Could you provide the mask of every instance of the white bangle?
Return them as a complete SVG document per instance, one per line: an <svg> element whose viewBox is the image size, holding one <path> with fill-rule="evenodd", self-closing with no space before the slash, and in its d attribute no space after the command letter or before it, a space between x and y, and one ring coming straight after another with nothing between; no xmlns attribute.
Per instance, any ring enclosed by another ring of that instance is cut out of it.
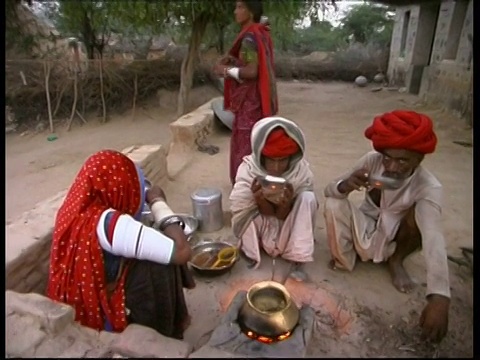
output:
<svg viewBox="0 0 480 360"><path fill-rule="evenodd" d="M240 78L239 77L239 73L240 69L237 67L227 68L227 74L231 77L235 79L239 82L241 82Z"/></svg>
<svg viewBox="0 0 480 360"><path fill-rule="evenodd" d="M155 222L160 222L166 218L171 216L175 214L174 213L169 207L165 201L164 201L159 200L154 202L151 206L151 212L153 216Z"/></svg>

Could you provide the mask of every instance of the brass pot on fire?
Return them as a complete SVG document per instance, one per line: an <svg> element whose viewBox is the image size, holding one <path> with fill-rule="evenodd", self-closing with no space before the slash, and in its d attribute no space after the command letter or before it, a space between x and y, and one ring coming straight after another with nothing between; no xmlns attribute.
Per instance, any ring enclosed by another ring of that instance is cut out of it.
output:
<svg viewBox="0 0 480 360"><path fill-rule="evenodd" d="M299 322L299 309L293 301L289 293L284 286L279 283L272 281L264 281L255 284L248 289L246 299L239 312L238 323L244 331L250 331L258 335L273 338L283 335L292 331Z"/></svg>

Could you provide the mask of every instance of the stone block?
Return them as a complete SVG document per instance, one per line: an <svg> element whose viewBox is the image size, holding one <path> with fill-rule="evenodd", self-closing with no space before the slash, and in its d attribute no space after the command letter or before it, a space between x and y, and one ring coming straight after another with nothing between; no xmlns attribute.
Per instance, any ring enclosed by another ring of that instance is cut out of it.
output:
<svg viewBox="0 0 480 360"><path fill-rule="evenodd" d="M98 333L98 340L102 343L108 346L109 346L115 341L116 341L119 335L120 334L110 332L108 331L102 331Z"/></svg>
<svg viewBox="0 0 480 360"><path fill-rule="evenodd" d="M155 180L160 181L162 178L167 176L167 167L166 162L167 161L163 162L158 161L153 164L149 164L149 166L143 169L145 177L151 181L153 184Z"/></svg>
<svg viewBox="0 0 480 360"><path fill-rule="evenodd" d="M245 356L241 355L232 354L232 353L225 351L206 345L196 351L192 353L187 357L190 358L245 358Z"/></svg>
<svg viewBox="0 0 480 360"><path fill-rule="evenodd" d="M180 146L185 149L195 150L197 146L196 142L203 140L203 137L210 132L213 120L213 111L211 110L206 111L198 109L183 116L174 122L170 124L170 128L172 135L172 143L170 149Z"/></svg>
<svg viewBox="0 0 480 360"><path fill-rule="evenodd" d="M19 225L12 223L6 227L6 270L8 275L9 268L16 267L21 263L24 263L25 259L24 257L27 250L31 250L32 246L36 246L35 251L39 251L44 247L45 243L51 241L51 234L53 227L50 227L46 233L40 235L38 232L34 231L34 226L23 224Z"/></svg>
<svg viewBox="0 0 480 360"><path fill-rule="evenodd" d="M139 147L135 145L131 145L133 146L130 146L126 148L121 151L123 154L127 155L132 152L137 148Z"/></svg>
<svg viewBox="0 0 480 360"><path fill-rule="evenodd" d="M70 348L76 343L78 343L74 337L70 336L49 336L42 341L35 349L34 357L51 357L49 358L65 357L64 352ZM86 351L84 349L83 352L70 352L71 357L83 357Z"/></svg>
<svg viewBox="0 0 480 360"><path fill-rule="evenodd" d="M185 342L171 338L166 337L160 334L153 329L135 324L131 324L126 328L110 346L110 350L115 353L121 354L128 357L158 357L162 358L175 357L186 358L192 349L191 345Z"/></svg>
<svg viewBox="0 0 480 360"><path fill-rule="evenodd" d="M158 183L162 181L163 176L167 177L167 161L165 148L161 145L144 145L140 146L132 146L125 149L122 152L141 167L145 175L150 181ZM158 179L152 179L152 173L155 173Z"/></svg>
<svg viewBox="0 0 480 360"><path fill-rule="evenodd" d="M96 359L103 358L113 358L115 354L110 350L108 348L102 347L98 347L89 350L85 353L84 358L98 358ZM71 358L73 356L67 356Z"/></svg>
<svg viewBox="0 0 480 360"><path fill-rule="evenodd" d="M35 348L46 338L47 334L41 330L41 325L39 320L29 316L23 316L9 311L7 306L6 327L6 332L5 336L6 344L6 357L33 357L35 354Z"/></svg>
<svg viewBox="0 0 480 360"><path fill-rule="evenodd" d="M26 293L30 292L30 288L28 286L25 281L22 280L15 283L15 287L13 288L11 287L6 289L17 291L15 292L22 293Z"/></svg>
<svg viewBox="0 0 480 360"><path fill-rule="evenodd" d="M44 296L37 294L22 294L11 291L6 291L6 304L7 314L12 313L16 313L20 315L28 315L36 319L48 333L57 333L63 330L68 325L74 322L74 309L70 306L61 303L57 303Z"/></svg>
<svg viewBox="0 0 480 360"><path fill-rule="evenodd" d="M33 209L24 213L18 218L6 226L6 288L21 291L29 290L27 284L22 284L25 274L16 275L17 271L21 270L22 272L29 271L36 268L41 260L43 263L48 257L52 234L55 216L68 190L64 190L51 197L35 205Z"/></svg>
<svg viewBox="0 0 480 360"><path fill-rule="evenodd" d="M35 357L86 358L99 358L110 357L114 354L109 351L108 344L102 342L100 338L100 333L93 329L82 326L78 322L73 322L60 331L48 334L46 338L35 348Z"/></svg>
<svg viewBox="0 0 480 360"><path fill-rule="evenodd" d="M192 152L196 151L199 143L200 145L212 131L214 115L211 106L213 99L189 113L184 115L169 125L172 136L167 156L168 174L171 177L175 177L192 159Z"/></svg>
<svg viewBox="0 0 480 360"><path fill-rule="evenodd" d="M61 358L110 358L114 355L108 348L102 345L98 345L93 347L90 343L83 340L75 341L70 347L66 349L56 357Z"/></svg>
<svg viewBox="0 0 480 360"><path fill-rule="evenodd" d="M132 149L128 148L129 151L126 154L124 149L122 152L130 158L130 159L138 164L142 167L147 165L150 161L154 160L158 156L165 155L165 151L162 145L144 145L140 146L137 146Z"/></svg>
<svg viewBox="0 0 480 360"><path fill-rule="evenodd" d="M166 182L168 181L168 175L165 167L162 169L155 171L153 171L147 174L146 172L145 176L151 181L152 184L161 186L162 185Z"/></svg>
<svg viewBox="0 0 480 360"><path fill-rule="evenodd" d="M14 290L10 284L11 283L15 283L25 279L29 277L36 269L37 264L32 259L27 256L23 256L23 261L19 261L11 262L7 272L7 289L10 289ZM22 253L28 255L26 250Z"/></svg>
<svg viewBox="0 0 480 360"><path fill-rule="evenodd" d="M39 294L46 294L47 284L48 279L46 277L44 280L27 291L29 292Z"/></svg>
<svg viewBox="0 0 480 360"><path fill-rule="evenodd" d="M47 277L47 274L41 272L35 269L25 278L25 280L27 287L34 289L38 284L44 282L46 277Z"/></svg>

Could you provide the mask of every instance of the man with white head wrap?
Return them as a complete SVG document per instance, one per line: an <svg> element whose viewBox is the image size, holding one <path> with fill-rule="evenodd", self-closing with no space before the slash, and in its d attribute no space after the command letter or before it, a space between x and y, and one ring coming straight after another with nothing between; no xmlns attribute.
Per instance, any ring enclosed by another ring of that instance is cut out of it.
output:
<svg viewBox="0 0 480 360"><path fill-rule="evenodd" d="M230 196L233 232L240 241L240 248L245 256L250 260L253 267L257 268L260 263L260 251L261 247L269 256L282 258L293 264L302 264L313 261L315 220L318 204L313 188L313 175L308 162L304 159L305 141L304 134L296 123L281 117L268 117L257 122L253 128L251 137L252 153L244 158L238 170L235 185ZM267 200L258 179L267 175L283 177L287 182L281 201L277 203ZM299 267L300 277L304 277Z"/></svg>

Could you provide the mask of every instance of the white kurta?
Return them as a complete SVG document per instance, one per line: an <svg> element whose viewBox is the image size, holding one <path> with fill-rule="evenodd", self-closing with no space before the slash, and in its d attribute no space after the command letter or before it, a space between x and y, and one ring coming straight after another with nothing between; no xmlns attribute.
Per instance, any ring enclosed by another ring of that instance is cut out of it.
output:
<svg viewBox="0 0 480 360"><path fill-rule="evenodd" d="M306 191L300 193L297 197L293 207L286 219L282 221L272 216L264 216L259 214L248 226L240 240L240 247L247 257L256 261L255 269L259 266L261 257L260 252L261 247L269 255L273 257L279 256L287 260L295 262L313 262L315 220L318 204L314 193L310 191Z"/></svg>
<svg viewBox="0 0 480 360"><path fill-rule="evenodd" d="M326 198L324 215L326 223L328 243L333 256L341 267L352 270L354 266L357 253L363 261L372 260L377 263L387 260L393 253L396 245L393 241L401 221L408 210L415 204L415 220L422 237L422 247L426 261L427 275L427 294L438 294L450 297L448 266L444 238L441 228L441 208L442 186L435 176L420 165L411 176L397 190L382 190L380 206L376 206L367 194L360 207L356 207L347 199L347 195L339 192L337 186L339 181L348 178L356 169L365 168L372 175L381 175L384 170L382 163L382 155L375 150L366 154L357 162L352 170L327 185L324 192Z"/></svg>

